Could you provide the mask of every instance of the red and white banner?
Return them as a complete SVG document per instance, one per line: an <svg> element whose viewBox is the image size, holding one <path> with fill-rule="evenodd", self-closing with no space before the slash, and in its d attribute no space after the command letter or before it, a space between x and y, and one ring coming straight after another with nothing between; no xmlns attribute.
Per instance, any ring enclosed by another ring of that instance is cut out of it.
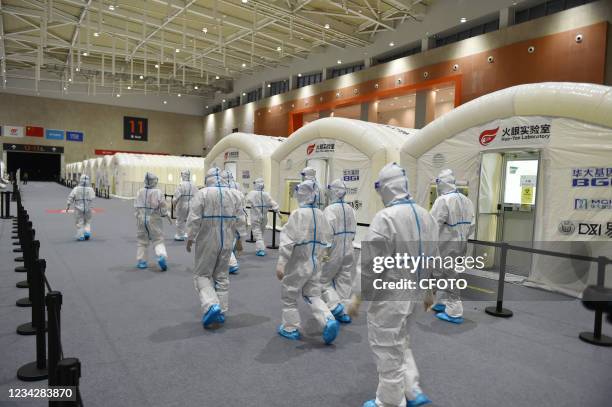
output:
<svg viewBox="0 0 612 407"><path fill-rule="evenodd" d="M24 127L16 126L5 125L2 129L2 135L8 137L24 137Z"/></svg>
<svg viewBox="0 0 612 407"><path fill-rule="evenodd" d="M138 154L159 155L171 155L167 153L151 152L130 151L120 150L112 150L100 149L96 149L95 151L95 155L113 155L117 153L123 153Z"/></svg>

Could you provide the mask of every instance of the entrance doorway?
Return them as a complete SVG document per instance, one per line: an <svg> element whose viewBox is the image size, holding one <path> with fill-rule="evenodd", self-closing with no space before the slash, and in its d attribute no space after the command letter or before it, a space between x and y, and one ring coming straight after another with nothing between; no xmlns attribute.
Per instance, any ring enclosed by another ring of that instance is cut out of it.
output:
<svg viewBox="0 0 612 407"><path fill-rule="evenodd" d="M13 173L20 169L22 178L27 173L29 181L55 181L60 178L61 170L61 154L49 153L15 152L7 151L7 165L9 173Z"/></svg>
<svg viewBox="0 0 612 407"><path fill-rule="evenodd" d="M479 187L477 225L477 239L487 241L500 241L532 248L535 222L537 183L540 159L540 151L523 151L521 152L498 152L484 153L481 158L480 183ZM506 264L508 272L528 277L531 268L532 256L528 254L514 251L509 251ZM482 248L489 259L487 266L498 268L498 253L492 248Z"/></svg>
<svg viewBox="0 0 612 407"><path fill-rule="evenodd" d="M315 159L307 160L306 165L308 167L313 167L316 171L316 179L321 189L321 197L320 202L322 207L319 209L323 209L327 204L328 197L324 190L326 190L329 177L329 163L328 159Z"/></svg>

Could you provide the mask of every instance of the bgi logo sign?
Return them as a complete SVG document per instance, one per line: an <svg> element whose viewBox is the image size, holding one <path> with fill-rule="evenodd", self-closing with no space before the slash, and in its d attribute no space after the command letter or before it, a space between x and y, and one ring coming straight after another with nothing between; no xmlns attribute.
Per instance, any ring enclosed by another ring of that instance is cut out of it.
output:
<svg viewBox="0 0 612 407"><path fill-rule="evenodd" d="M350 169L348 170L343 170L343 181L348 182L355 181L359 181L360 177L359 173L359 169Z"/></svg>
<svg viewBox="0 0 612 407"><path fill-rule="evenodd" d="M612 167L587 167L583 168L572 168L572 187L608 187L612 186Z"/></svg>
<svg viewBox="0 0 612 407"><path fill-rule="evenodd" d="M306 151L307 155L310 155L314 153L333 153L335 150L335 144L333 143L321 143L319 144L311 144L307 146Z"/></svg>

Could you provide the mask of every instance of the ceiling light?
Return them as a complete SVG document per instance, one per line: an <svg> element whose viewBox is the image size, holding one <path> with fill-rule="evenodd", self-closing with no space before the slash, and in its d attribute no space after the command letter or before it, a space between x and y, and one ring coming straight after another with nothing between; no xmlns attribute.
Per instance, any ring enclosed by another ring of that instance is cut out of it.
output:
<svg viewBox="0 0 612 407"><path fill-rule="evenodd" d="M270 88L271 86L271 84L267 84L267 87Z"/></svg>
<svg viewBox="0 0 612 407"><path fill-rule="evenodd" d="M145 76L141 75L140 74L139 79L143 80L145 78L143 77Z"/></svg>
<svg viewBox="0 0 612 407"><path fill-rule="evenodd" d="M242 67L245 68L246 67L246 63L242 63Z"/></svg>
<svg viewBox="0 0 612 407"><path fill-rule="evenodd" d="M77 67L74 69L78 72L81 70L79 69L81 68Z"/></svg>
<svg viewBox="0 0 612 407"><path fill-rule="evenodd" d="M81 54L84 56L88 56L88 52L86 51Z"/></svg>
<svg viewBox="0 0 612 407"><path fill-rule="evenodd" d="M198 90L198 86L196 84L194 87L195 90Z"/></svg>
<svg viewBox="0 0 612 407"><path fill-rule="evenodd" d="M342 64L342 61L341 60L337 60L337 64Z"/></svg>
<svg viewBox="0 0 612 407"><path fill-rule="evenodd" d="M223 98L222 103L225 103L226 101L226 99L224 99Z"/></svg>
<svg viewBox="0 0 612 407"><path fill-rule="evenodd" d="M155 68L158 69L159 69L159 64L155 64Z"/></svg>
<svg viewBox="0 0 612 407"><path fill-rule="evenodd" d="M72 82L72 78L69 78L68 81L71 82Z"/></svg>
<svg viewBox="0 0 612 407"><path fill-rule="evenodd" d="M180 98L182 96L181 93L177 93L179 94L176 96Z"/></svg>
<svg viewBox="0 0 612 407"><path fill-rule="evenodd" d="M327 22L324 26L325 29L330 29L330 26Z"/></svg>
<svg viewBox="0 0 612 407"><path fill-rule="evenodd" d="M205 26L204 28L203 26L202 31L205 35L206 34L208 30Z"/></svg>
<svg viewBox="0 0 612 407"><path fill-rule="evenodd" d="M460 22L463 23L465 23L467 20L467 18L463 17L461 19L460 17Z"/></svg>
<svg viewBox="0 0 612 407"><path fill-rule="evenodd" d="M120 98L121 95L120 94L116 94L116 97L119 98Z"/></svg>
<svg viewBox="0 0 612 407"><path fill-rule="evenodd" d="M216 80L220 79L220 78L217 74L215 77Z"/></svg>
<svg viewBox="0 0 612 407"><path fill-rule="evenodd" d="M302 74L300 73L299 72L297 76L299 77L302 77Z"/></svg>
<svg viewBox="0 0 612 407"><path fill-rule="evenodd" d="M128 85L127 88L129 90L131 90L131 86Z"/></svg>
<svg viewBox="0 0 612 407"><path fill-rule="evenodd" d="M179 53L180 51L179 47L178 49L177 47L175 50L176 53Z"/></svg>
<svg viewBox="0 0 612 407"><path fill-rule="evenodd" d="M391 47L393 47L395 45L394 42L390 42L389 45Z"/></svg>
<svg viewBox="0 0 612 407"><path fill-rule="evenodd" d="M110 11L114 11L115 9L115 5L111 4L108 6L108 8Z"/></svg>
<svg viewBox="0 0 612 407"><path fill-rule="evenodd" d="M164 99L163 104L167 104L167 101L165 100Z"/></svg>
<svg viewBox="0 0 612 407"><path fill-rule="evenodd" d="M242 0L240 1L244 4L248 3L248 0Z"/></svg>
<svg viewBox="0 0 612 407"><path fill-rule="evenodd" d="M281 51L282 49L279 45L277 48L277 51Z"/></svg>
<svg viewBox="0 0 612 407"><path fill-rule="evenodd" d="M94 37L99 37L100 35L100 33L99 32L95 32L93 33Z"/></svg>
<svg viewBox="0 0 612 407"><path fill-rule="evenodd" d="M243 91L242 96L246 96L246 93L244 92Z"/></svg>
<svg viewBox="0 0 612 407"><path fill-rule="evenodd" d="M210 107L207 105L204 107L207 109Z"/></svg>

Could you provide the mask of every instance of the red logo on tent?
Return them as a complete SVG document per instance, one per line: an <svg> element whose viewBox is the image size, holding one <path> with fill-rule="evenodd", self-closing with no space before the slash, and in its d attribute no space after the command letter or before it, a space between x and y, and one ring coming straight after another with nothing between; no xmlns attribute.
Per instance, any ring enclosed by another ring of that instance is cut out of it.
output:
<svg viewBox="0 0 612 407"><path fill-rule="evenodd" d="M486 146L490 143L496 138L499 127L498 127L494 129L485 130L480 134L479 141L482 146Z"/></svg>
<svg viewBox="0 0 612 407"><path fill-rule="evenodd" d="M313 153L315 149L316 145L317 144L312 144L308 145L306 152L307 152L307 155L309 155Z"/></svg>
<svg viewBox="0 0 612 407"><path fill-rule="evenodd" d="M224 155L224 159L227 160L228 158L228 152L225 152Z"/></svg>

